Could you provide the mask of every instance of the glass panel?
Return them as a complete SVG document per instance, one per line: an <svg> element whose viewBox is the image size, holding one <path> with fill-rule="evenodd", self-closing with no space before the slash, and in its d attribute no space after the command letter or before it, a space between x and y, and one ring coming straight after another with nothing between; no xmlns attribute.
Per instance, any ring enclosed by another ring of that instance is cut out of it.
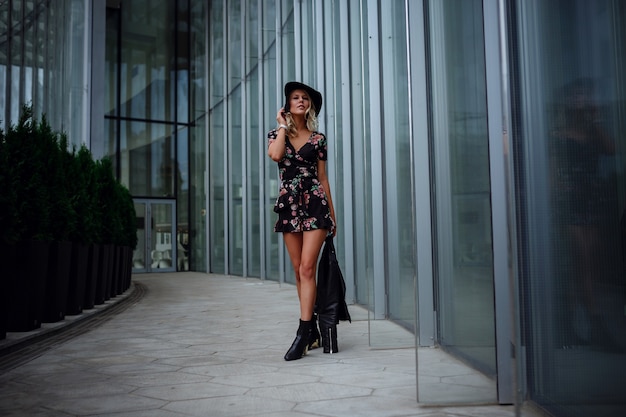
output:
<svg viewBox="0 0 626 417"><path fill-rule="evenodd" d="M280 276L279 267L279 253L280 247L279 234L273 231L276 220L276 215L273 211L274 202L278 195L279 186L277 165L266 154L268 145L266 135L269 128L275 126L275 118L277 107L282 100L281 95L276 94L282 90L277 84L276 75L277 70L276 55L276 30L264 30L264 43L263 48L265 55L260 64L264 66L263 95L263 106L265 110L263 123L264 129L256 138L263 143L264 167L265 176L264 181L264 191L265 216L262 226L266 228L265 239L265 255L266 275L267 279L278 281ZM276 5L274 0L264 0L263 7L263 28L275 27L276 21Z"/></svg>
<svg viewBox="0 0 626 417"><path fill-rule="evenodd" d="M37 27L26 20L22 26L21 34L18 36L22 37L23 43L22 45L24 49L23 54L23 64L22 62L24 73L22 99L24 103L32 103L33 99L33 71L35 62L34 61L36 53L33 42L36 34L35 29ZM24 17L29 16L28 20L32 19L34 11L33 9L34 5L33 2L26 1L23 3L24 11Z"/></svg>
<svg viewBox="0 0 626 417"><path fill-rule="evenodd" d="M37 74L35 78L36 90L34 94L35 98L33 105L33 114L42 114L43 112L45 100L45 87L47 87L46 72L47 59L46 56L46 38L48 31L47 13L39 12L38 16L34 24L36 28L34 40L36 53L35 54L36 68Z"/></svg>
<svg viewBox="0 0 626 417"><path fill-rule="evenodd" d="M23 104L20 86L20 79L23 68L20 66L23 59L23 49L22 44L23 38L20 36L12 36L7 38L8 47L11 52L11 68L9 74L9 85L11 101L9 103L9 120L17 123L21 110L21 105ZM13 31L18 31L22 24L23 20L23 16L21 12L22 8L22 1L18 0L8 4L8 8L12 6L11 15L12 21L10 22L14 27Z"/></svg>
<svg viewBox="0 0 626 417"><path fill-rule="evenodd" d="M231 117L229 135L230 140L229 153L228 157L230 162L229 173L231 196L229 214L229 273L237 275L243 275L243 250L244 240L243 217L243 169L244 169L242 157L242 117L241 113L242 103L242 89L240 84L232 93L229 101Z"/></svg>
<svg viewBox="0 0 626 417"><path fill-rule="evenodd" d="M68 87L70 94L62 95L68 99L67 105L63 107L64 119L69 121L65 124L70 144L79 147L84 142L89 144L89 138L83 136L86 134L85 127L89 125L88 120L90 116L85 109L89 107L86 102L89 96L86 91L85 86L91 83L85 60L91 58L85 56L87 37L88 25L85 21L85 2L81 0L73 0L65 18L64 26L69 33L65 35L68 49L65 65L65 78L64 82Z"/></svg>
<svg viewBox="0 0 626 417"><path fill-rule="evenodd" d="M228 88L229 127L227 135L228 141L228 177L227 181L230 192L230 200L226 203L228 207L228 231L226 235L229 246L229 273L237 275L243 275L243 254L244 236L243 223L244 219L243 206L243 172L244 168L242 146L243 131L242 102L242 87L240 81L243 77L243 54L240 53L244 45L243 35L242 8L241 1L228 2L228 40L229 48L235 52L228 55L229 69L228 80L226 84Z"/></svg>
<svg viewBox="0 0 626 417"><path fill-rule="evenodd" d="M174 79L175 49L175 19L171 19L174 9L174 0L161 1L137 0L132 2L124 2L122 16L121 107L119 114L124 117L170 121L174 121L174 96L172 96Z"/></svg>
<svg viewBox="0 0 626 417"><path fill-rule="evenodd" d="M261 239L261 228L262 216L260 196L261 181L260 162L261 158L267 159L264 143L258 139L263 136L260 128L259 121L260 112L258 111L259 95L260 88L259 83L259 72L255 69L249 76L247 86L248 90L247 111L248 120L246 124L248 128L247 136L248 140L247 148L249 153L247 171L247 180L249 189L247 197L248 203L248 218L246 234L247 238L247 275L255 277L261 277L261 256L262 252ZM256 37L257 33L249 34Z"/></svg>
<svg viewBox="0 0 626 417"><path fill-rule="evenodd" d="M190 102L189 90L190 68L190 51L189 38L190 18L188 1L178 1L176 5L177 16L176 23L176 33L175 60L174 58L176 79L175 90L172 94L172 97L176 96L177 104L174 109L174 103L171 103L172 111L176 112L176 122L188 123L190 120L189 108Z"/></svg>
<svg viewBox="0 0 626 417"><path fill-rule="evenodd" d="M117 159L115 157L117 150L117 121L113 119L105 119L104 126L105 130L104 135L104 156L111 157L114 167L113 171L117 173ZM128 176L122 178L122 182L127 185L128 183Z"/></svg>
<svg viewBox="0 0 626 417"><path fill-rule="evenodd" d="M456 1L429 1L427 16L429 30L430 52L432 140L435 186L434 212L437 216L435 223L436 310L438 315L436 343L439 349L423 349L418 352L418 385L420 401L428 403L483 402L497 401L496 378L494 309L489 164L482 0ZM447 363L445 370L438 366L438 361ZM463 378L463 384L457 384L457 378Z"/></svg>
<svg viewBox="0 0 626 417"><path fill-rule="evenodd" d="M526 343L526 376L529 398L549 410L551 415L573 417L626 415L624 380L626 373L626 325L625 236L626 178L623 163L626 156L626 54L626 3L616 0L524 1L515 2L518 8L513 62L523 62L525 66L516 68L519 98L514 115L517 130L513 132L517 182L522 188L519 192L522 261L521 274L523 339Z"/></svg>
<svg viewBox="0 0 626 417"><path fill-rule="evenodd" d="M209 143L211 160L209 165L210 197L210 226L211 272L218 273L225 273L225 237L226 227L224 215L225 211L224 190L225 186L224 169L225 154L224 145L224 136L225 130L223 122L223 103L211 110L211 125L210 138L212 138Z"/></svg>
<svg viewBox="0 0 626 417"><path fill-rule="evenodd" d="M117 115L118 96L117 91L118 85L118 72L119 68L118 55L119 51L118 44L119 40L120 18L120 9L106 8L106 35L105 58L105 77L104 89L105 115Z"/></svg>
<svg viewBox="0 0 626 417"><path fill-rule="evenodd" d="M211 22L209 26L210 34L210 64L211 62L209 104L210 108L209 145L209 195L210 201L209 205L210 261L210 273L225 273L225 220L224 215L225 211L224 190L225 183L224 172L225 155L224 143L225 137L224 114L226 80L224 72L225 46L225 20L223 7L224 3L220 1L210 2L210 14Z"/></svg>
<svg viewBox="0 0 626 417"><path fill-rule="evenodd" d="M133 272L141 272L145 271L147 264L146 254L147 240L148 236L146 232L146 204L135 202L134 204L137 220L137 236L138 240L136 249L133 252Z"/></svg>
<svg viewBox="0 0 626 417"><path fill-rule="evenodd" d="M373 225L371 186L372 182L371 173L371 143L369 96L369 66L361 63L370 61L366 45L368 41L368 29L366 23L368 19L366 7L360 8L360 1L352 1L349 7L350 25L350 44L357 46L350 49L350 71L352 79L351 91L352 95L352 116L354 164L352 176L354 182L353 191L353 199L355 242L354 254L355 274L355 292L356 302L369 307L370 303L369 296L374 279L373 274L373 227L362 227L362 225Z"/></svg>
<svg viewBox="0 0 626 417"><path fill-rule="evenodd" d="M293 1L287 1L283 0L283 13L282 18L285 19L281 22L282 32L282 50L279 52L281 57L295 57L295 35L293 5ZM295 59L282 59L281 61L283 74L285 81L295 79L296 75L295 66Z"/></svg>
<svg viewBox="0 0 626 417"><path fill-rule="evenodd" d="M6 42L8 38L9 18L9 6L8 2L5 2L0 5L0 27L7 28L3 33L0 33L0 44L4 45L4 47L0 48L0 94L7 98L8 73L8 69L10 65L8 61L10 43ZM6 99L0 101L0 130L6 131L12 121L7 119L7 110L10 106Z"/></svg>
<svg viewBox="0 0 626 417"><path fill-rule="evenodd" d="M177 251L177 262L176 267L177 271L184 271L189 270L189 262L188 258L189 252L189 229L190 225L189 212L190 185L189 146L189 140L188 136L189 130L187 127L178 130L176 135L177 149L176 169L175 173L176 183L177 209L177 229L176 233Z"/></svg>
<svg viewBox="0 0 626 417"><path fill-rule="evenodd" d="M206 164L207 153L206 128L206 106L207 84L206 75L208 71L206 64L206 38L207 26L206 22L208 6L206 2L191 2L191 77L190 90L192 110L190 117L194 123L190 130L189 156L190 180L190 193L189 228L187 237L181 236L181 242L186 258L182 267L197 271L208 272L207 250L206 215L207 210L206 191Z"/></svg>
<svg viewBox="0 0 626 417"><path fill-rule="evenodd" d="M192 177L191 182L191 196L190 225L188 241L190 248L186 248L190 270L208 272L207 257L207 237L206 230L207 212L206 179L207 172L206 167L206 117L197 120L195 125L191 129L192 138L190 143L191 153L190 168Z"/></svg>
<svg viewBox="0 0 626 417"><path fill-rule="evenodd" d="M409 95L399 93L409 86L406 47L406 13L404 0L393 0L380 7L381 59L385 64L380 67L382 75L383 123L383 153L386 157L384 183L386 206L386 228L387 264L386 283L382 288L386 293L386 317L395 323L385 320L375 320L372 314L370 318L370 345L375 346L415 346L415 336L410 332L415 330L415 276L413 222L411 150L409 123Z"/></svg>
<svg viewBox="0 0 626 417"><path fill-rule="evenodd" d="M174 141L172 135L173 126L164 124L154 123L130 122L122 121L121 125L120 146L121 176L123 183L127 181L130 192L134 196L174 197L174 184L177 168L174 156Z"/></svg>

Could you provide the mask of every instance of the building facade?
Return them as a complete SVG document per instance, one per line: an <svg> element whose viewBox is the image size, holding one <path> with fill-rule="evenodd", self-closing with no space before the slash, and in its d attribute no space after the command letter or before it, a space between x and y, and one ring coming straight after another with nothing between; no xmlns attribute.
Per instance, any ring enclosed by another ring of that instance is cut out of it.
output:
<svg viewBox="0 0 626 417"><path fill-rule="evenodd" d="M556 416L612 416L626 414L623 392L626 376L626 180L624 168L626 117L626 3L619 0L342 0L149 1L145 0L7 0L0 7L0 129L17 119L22 104L32 103L36 115L42 113L75 144L87 143L96 157L111 156L117 175L135 197L140 241L134 257L135 273L192 270L294 283L294 277L280 236L272 232L275 216L272 209L278 190L277 166L266 156L268 130L276 126L275 117L283 102L282 85L295 79L313 85L325 95L320 128L329 138L329 172L339 227L336 245L345 276L349 301L367 309L372 348L407 346L416 349L416 399L423 404L473 403L532 404ZM468 367L466 381L447 381L445 367L428 368L434 354L450 366Z"/></svg>

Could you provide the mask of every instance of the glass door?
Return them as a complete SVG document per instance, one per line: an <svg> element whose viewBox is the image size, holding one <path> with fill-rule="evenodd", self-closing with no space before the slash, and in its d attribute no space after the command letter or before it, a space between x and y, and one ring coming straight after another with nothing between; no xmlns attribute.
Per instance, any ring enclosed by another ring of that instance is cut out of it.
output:
<svg viewBox="0 0 626 417"><path fill-rule="evenodd" d="M177 254L174 245L176 241L175 226L175 201L161 200L135 199L134 202L138 225L137 231L138 243L133 255L133 273L150 272L176 272Z"/></svg>

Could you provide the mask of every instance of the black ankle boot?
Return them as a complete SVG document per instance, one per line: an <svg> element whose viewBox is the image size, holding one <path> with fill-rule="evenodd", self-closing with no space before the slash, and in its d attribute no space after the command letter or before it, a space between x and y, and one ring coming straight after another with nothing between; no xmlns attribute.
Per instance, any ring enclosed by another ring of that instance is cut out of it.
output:
<svg viewBox="0 0 626 417"><path fill-rule="evenodd" d="M338 353L337 331L337 327L335 322L332 318L323 315L319 315L319 322L322 344L324 354L325 353Z"/></svg>
<svg viewBox="0 0 626 417"><path fill-rule="evenodd" d="M312 325L312 321L304 321L300 320L300 324L295 338L290 348L286 354L285 353L284 359L288 361L295 360L299 359L306 354Z"/></svg>
<svg viewBox="0 0 626 417"><path fill-rule="evenodd" d="M312 321L312 323L310 335L308 343L308 350L310 350L315 349L320 347L320 333L318 329L317 320L317 314L313 314Z"/></svg>

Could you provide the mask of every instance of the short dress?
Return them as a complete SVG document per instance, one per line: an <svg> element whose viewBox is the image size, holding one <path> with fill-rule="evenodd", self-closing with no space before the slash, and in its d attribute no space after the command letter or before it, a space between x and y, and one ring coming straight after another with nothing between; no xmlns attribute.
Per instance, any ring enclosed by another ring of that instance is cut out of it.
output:
<svg viewBox="0 0 626 417"><path fill-rule="evenodd" d="M331 216L329 203L324 189L318 178L317 166L318 160L327 160L327 141L325 135L319 132L313 132L306 143L299 150L295 149L287 137L284 157L278 163L280 182L279 194L275 203L274 210L279 216L274 228L274 232L300 232L321 229L333 230L335 226ZM269 132L267 136L269 145L277 138L278 130L274 129Z"/></svg>
<svg viewBox="0 0 626 417"><path fill-rule="evenodd" d="M602 205L606 195L599 173L599 161L601 153L596 142L590 140L580 142L572 138L566 137L555 141L553 151L556 164L556 178L558 185L555 195L555 207L558 211L557 218L562 224L573 225L598 225L602 216Z"/></svg>

